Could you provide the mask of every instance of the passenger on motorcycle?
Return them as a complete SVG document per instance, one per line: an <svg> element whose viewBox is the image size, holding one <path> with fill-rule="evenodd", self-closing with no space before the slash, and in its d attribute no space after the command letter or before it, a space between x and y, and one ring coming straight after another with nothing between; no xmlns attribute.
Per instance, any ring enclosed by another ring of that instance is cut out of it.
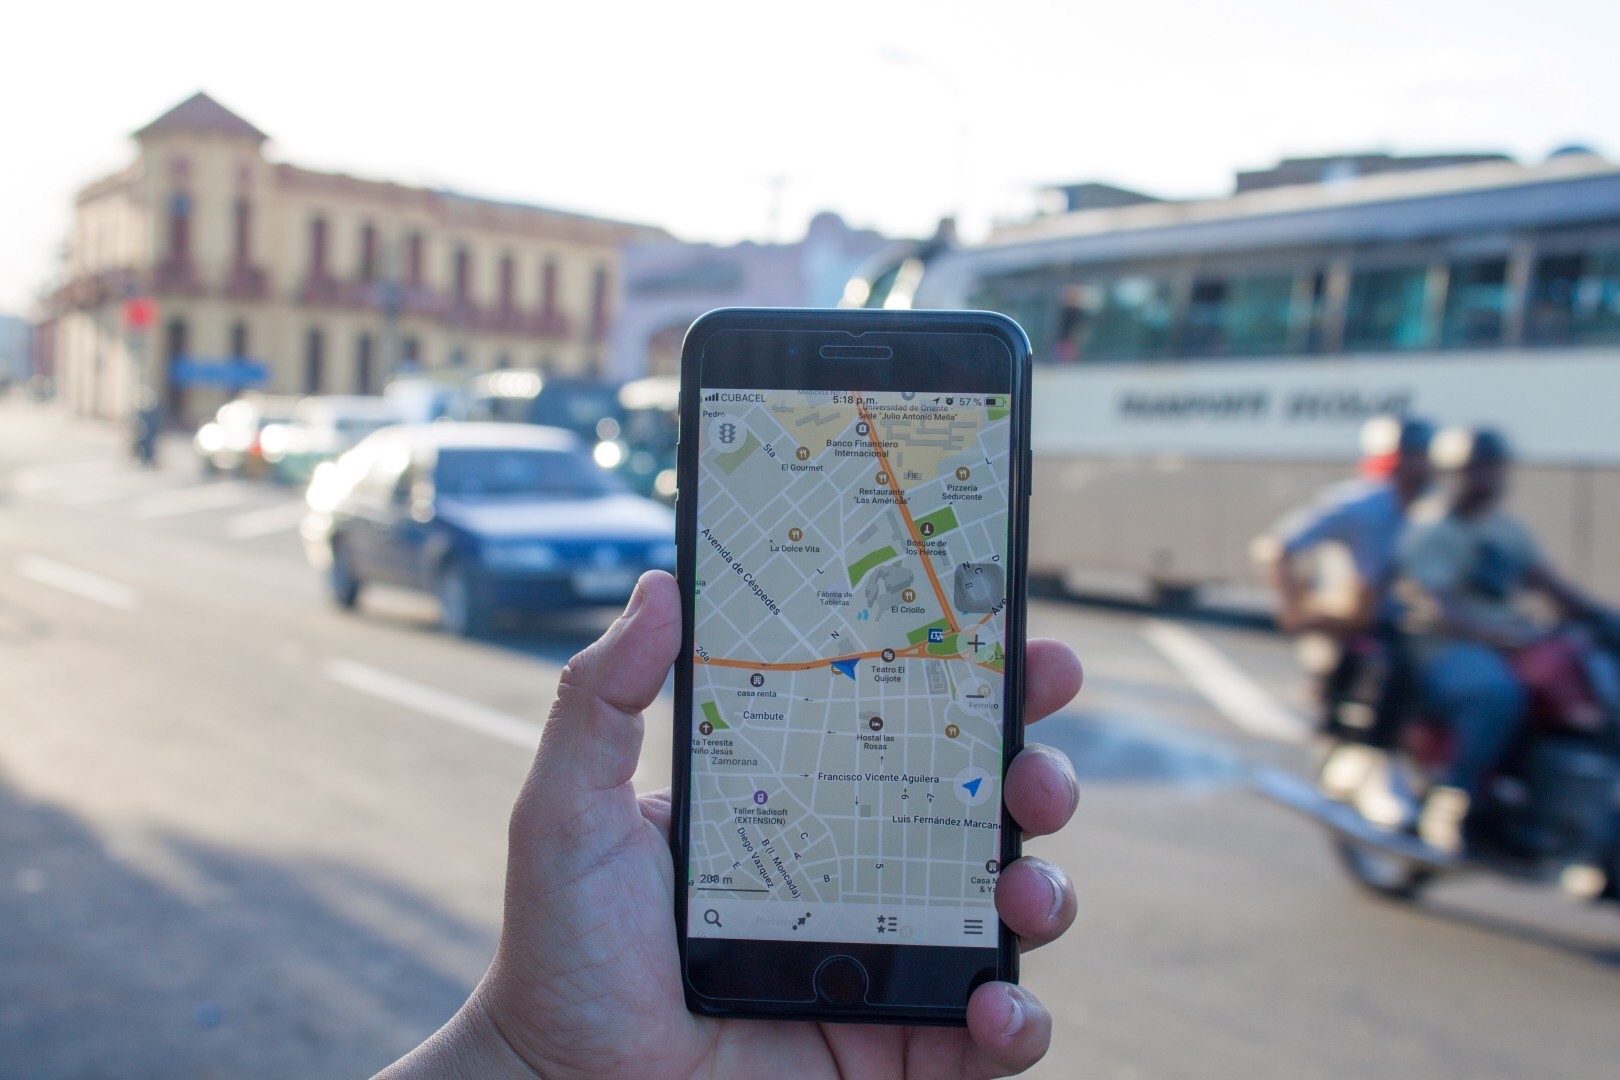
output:
<svg viewBox="0 0 1620 1080"><path fill-rule="evenodd" d="M1544 639L1553 629L1530 618L1519 606L1528 592L1541 593L1565 619L1601 619L1604 609L1555 574L1523 524L1499 509L1510 466L1510 447L1500 432L1484 428L1446 431L1435 439L1434 464L1449 475L1449 491L1417 508L1399 550L1400 595L1407 603L1426 704L1452 728L1456 752L1441 784L1429 790L1418 821L1419 836L1432 847L1450 856L1462 852L1468 807L1513 742L1527 709L1527 692L1511 662L1514 655Z"/></svg>
<svg viewBox="0 0 1620 1080"><path fill-rule="evenodd" d="M1370 727L1359 736L1360 740L1382 748L1392 744L1406 699L1404 651L1398 636L1399 607L1393 590L1399 541L1409 510L1429 486L1433 474L1429 453L1433 427L1422 420L1380 417L1368 422L1362 432L1362 478L1331 487L1318 502L1286 519L1275 536L1262 539L1260 557L1270 563L1270 577L1279 599L1278 625L1289 633L1318 632L1330 636L1339 648L1327 671L1323 695L1330 727L1339 725L1336 710L1345 697L1359 697L1372 714ZM1330 612L1317 603L1315 586L1301 564L1312 552L1331 542L1347 551L1355 576L1352 601Z"/></svg>

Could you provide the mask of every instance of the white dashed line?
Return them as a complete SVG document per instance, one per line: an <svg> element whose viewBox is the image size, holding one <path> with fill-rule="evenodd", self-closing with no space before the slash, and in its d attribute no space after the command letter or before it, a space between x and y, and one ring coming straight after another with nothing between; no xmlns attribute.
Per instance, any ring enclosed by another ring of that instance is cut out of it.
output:
<svg viewBox="0 0 1620 1080"><path fill-rule="evenodd" d="M203 510L224 508L252 500L261 488L249 483L237 481L189 487L149 496L131 505L131 516L145 520L169 517Z"/></svg>
<svg viewBox="0 0 1620 1080"><path fill-rule="evenodd" d="M225 523L225 534L232 539L250 539L296 528L308 511L307 503L301 501L277 505L259 510L242 513L229 518Z"/></svg>
<svg viewBox="0 0 1620 1080"><path fill-rule="evenodd" d="M77 568L42 557L29 555L18 560L16 571L22 577L120 610L131 611L137 607L137 594L132 588Z"/></svg>
<svg viewBox="0 0 1620 1080"><path fill-rule="evenodd" d="M1143 637L1166 658L1209 703L1229 721L1250 735L1290 742L1305 742L1311 727L1305 720L1280 704L1246 673L1202 637L1180 625L1151 619L1142 630Z"/></svg>
<svg viewBox="0 0 1620 1080"><path fill-rule="evenodd" d="M119 468L117 464L104 459L93 460L18 469L13 475L13 488L18 494L32 495L62 487L75 487L85 482L85 477L114 472Z"/></svg>
<svg viewBox="0 0 1620 1080"><path fill-rule="evenodd" d="M325 675L332 681L380 699L512 744L533 752L538 744L542 728L537 724L352 661L334 659L326 663Z"/></svg>

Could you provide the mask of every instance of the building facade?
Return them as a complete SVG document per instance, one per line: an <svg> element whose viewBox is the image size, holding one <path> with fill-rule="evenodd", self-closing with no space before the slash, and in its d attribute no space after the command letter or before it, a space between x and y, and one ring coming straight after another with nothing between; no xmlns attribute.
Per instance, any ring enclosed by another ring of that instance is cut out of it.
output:
<svg viewBox="0 0 1620 1080"><path fill-rule="evenodd" d="M32 350L34 345L31 324L23 317L0 314L0 392L14 382L21 382L33 374Z"/></svg>
<svg viewBox="0 0 1620 1080"><path fill-rule="evenodd" d="M659 228L302 168L267 157L265 133L200 92L134 134L139 154L128 167L81 190L65 266L45 319L60 394L82 415L126 416L143 385L154 390L172 422L194 423L239 391L250 388L276 393L376 393L395 372L470 374L509 366L572 373L605 372L620 247L626 243L669 239ZM126 301L131 296L152 296L156 311L145 330L130 329Z"/></svg>

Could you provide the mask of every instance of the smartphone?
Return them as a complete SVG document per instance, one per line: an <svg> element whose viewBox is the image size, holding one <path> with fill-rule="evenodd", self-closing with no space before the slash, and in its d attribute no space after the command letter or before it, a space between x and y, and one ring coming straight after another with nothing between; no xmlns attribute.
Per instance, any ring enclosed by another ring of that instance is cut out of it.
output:
<svg viewBox="0 0 1620 1080"><path fill-rule="evenodd" d="M701 316L684 339L681 372L677 516L678 575L683 593L683 650L676 667L673 850L679 876L675 912L688 1006L709 1016L962 1025L970 992L986 980L1017 980L1017 942L993 907L999 868L1019 856L1021 837L1002 806L1004 768L1022 745L1030 346L1017 323L986 312L726 309Z"/></svg>

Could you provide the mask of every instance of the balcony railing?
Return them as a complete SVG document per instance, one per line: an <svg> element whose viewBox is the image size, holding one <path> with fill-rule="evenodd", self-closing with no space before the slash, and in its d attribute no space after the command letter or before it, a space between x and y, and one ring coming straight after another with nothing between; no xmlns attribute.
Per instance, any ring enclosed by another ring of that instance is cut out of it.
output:
<svg viewBox="0 0 1620 1080"><path fill-rule="evenodd" d="M202 284L193 261L188 257L171 257L160 262L153 268L152 283L154 292L161 293L196 295L203 291Z"/></svg>
<svg viewBox="0 0 1620 1080"><path fill-rule="evenodd" d="M439 321L456 330L564 341L580 333L576 321L561 311L481 305L469 299L454 299L432 288L395 283L351 281L325 274L307 276L292 299L297 304L386 314L391 307L395 314ZM81 275L63 284L52 296L53 305L81 310L147 291L160 295L202 296L209 293L238 301L260 301L272 298L270 274L265 268L246 263L233 265L221 279L204 280L190 259L163 261L144 274L127 267ZM597 344L606 338L609 322L605 315L588 320L585 339Z"/></svg>
<svg viewBox="0 0 1620 1080"><path fill-rule="evenodd" d="M268 275L262 268L248 264L236 264L231 270L225 286L225 294L232 299L249 300L258 300L265 299L269 293Z"/></svg>

